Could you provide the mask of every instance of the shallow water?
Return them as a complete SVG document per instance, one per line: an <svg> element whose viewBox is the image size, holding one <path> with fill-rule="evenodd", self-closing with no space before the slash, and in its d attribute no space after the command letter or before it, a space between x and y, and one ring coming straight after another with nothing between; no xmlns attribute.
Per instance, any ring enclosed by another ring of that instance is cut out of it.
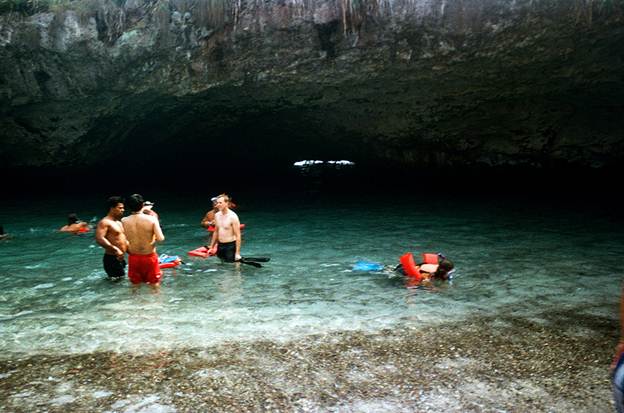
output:
<svg viewBox="0 0 624 413"><path fill-rule="evenodd" d="M245 225L243 255L272 257L262 268L219 263L216 258L203 259L187 257L186 252L207 242L206 231L198 226L211 196L195 198L145 193L147 198L156 202L166 239L157 252L183 256L184 265L165 271L164 281L158 293L146 286L133 290L127 280L115 283L107 280L101 264L102 250L94 241L92 233L76 236L57 233L67 213L76 211L82 219L95 221L105 214L103 199L53 199L7 202L0 208L0 222L13 237L0 243L0 357L7 359L40 354L87 353L101 351L148 353L158 349L193 348L233 341L266 339L285 341L310 335L353 330L375 332L384 329L416 328L490 315L512 308L516 315L540 323L544 314L561 310L616 319L623 265L624 228L619 218L598 208L590 209L573 205L510 201L393 199L391 203L358 196L334 198L305 197L290 199L252 195L239 197L237 212ZM402 252L443 252L457 265L454 281L426 289L409 287L402 278L381 272L355 272L350 269L360 259L394 266ZM587 333L579 326L578 335Z"/></svg>

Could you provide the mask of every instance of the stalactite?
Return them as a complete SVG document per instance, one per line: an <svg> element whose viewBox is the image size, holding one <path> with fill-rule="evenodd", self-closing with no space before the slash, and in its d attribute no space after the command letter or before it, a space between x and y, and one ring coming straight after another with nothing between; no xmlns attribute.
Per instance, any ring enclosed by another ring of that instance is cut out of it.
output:
<svg viewBox="0 0 624 413"><path fill-rule="evenodd" d="M346 38L347 32L347 2L350 0L341 0L342 16L343 33Z"/></svg>

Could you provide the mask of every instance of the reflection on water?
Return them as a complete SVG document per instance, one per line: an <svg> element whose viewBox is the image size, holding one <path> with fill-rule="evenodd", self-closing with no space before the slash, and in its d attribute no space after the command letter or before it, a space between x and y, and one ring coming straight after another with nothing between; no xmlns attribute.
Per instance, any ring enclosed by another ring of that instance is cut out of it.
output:
<svg viewBox="0 0 624 413"><path fill-rule="evenodd" d="M74 236L56 233L59 221L74 202L57 200L44 204L13 205L0 211L0 220L15 236L0 243L0 319L3 339L0 343L1 357L37 353L80 353L101 350L147 352L157 349L201 346L234 340L287 339L333 331L376 331L401 325L424 326L495 313L512 305L521 315L538 321L545 310L573 309L579 313L618 317L613 311L623 267L621 260L624 238L621 223L606 215L514 203L442 202L395 200L389 205L366 199L288 199L267 204L265 199L237 199L239 216L245 224L243 255L271 257L262 268L221 263L215 258L188 258L186 252L206 243L208 233L197 225L209 200L166 199L149 194L158 201L166 241L157 251L184 257L184 265L164 271L163 285L157 294L145 286L134 290L128 281L108 282L101 265L102 249L95 244L92 234ZM406 252L444 252L457 267L453 282L417 287L387 272L352 271L354 263L361 260L396 266L399 256ZM99 205L90 201L76 212L82 216L98 216Z"/></svg>

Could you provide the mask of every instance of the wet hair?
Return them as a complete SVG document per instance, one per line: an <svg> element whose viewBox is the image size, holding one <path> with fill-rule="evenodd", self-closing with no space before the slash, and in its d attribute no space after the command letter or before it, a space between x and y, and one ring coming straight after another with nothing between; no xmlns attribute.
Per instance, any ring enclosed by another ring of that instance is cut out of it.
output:
<svg viewBox="0 0 624 413"><path fill-rule="evenodd" d="M454 269L454 265L453 262L446 258L442 258L438 264L438 268L433 276L444 279L448 278L448 273Z"/></svg>
<svg viewBox="0 0 624 413"><path fill-rule="evenodd" d="M117 206L117 205L121 203L123 204L124 202L124 198L120 196L112 196L107 200L107 204L110 210L110 208L113 208Z"/></svg>
<svg viewBox="0 0 624 413"><path fill-rule="evenodd" d="M0 226L0 235L4 235L5 233L4 228L1 224Z"/></svg>
<svg viewBox="0 0 624 413"><path fill-rule="evenodd" d="M74 224L78 222L78 219L77 214L73 213L70 213L67 218L68 222L68 225L70 225Z"/></svg>
<svg viewBox="0 0 624 413"><path fill-rule="evenodd" d="M144 202L144 198L139 194L134 194L129 197L126 200L127 207L129 208L131 212L136 212L140 211L143 207Z"/></svg>
<svg viewBox="0 0 624 413"><path fill-rule="evenodd" d="M228 208L234 209L237 205L233 202L231 197L223 192L216 197L217 199L221 197L223 197L225 201L228 205Z"/></svg>
<svg viewBox="0 0 624 413"><path fill-rule="evenodd" d="M225 202L229 203L230 202L230 198L227 194L223 193L217 196L217 199L222 197L223 199L224 197Z"/></svg>

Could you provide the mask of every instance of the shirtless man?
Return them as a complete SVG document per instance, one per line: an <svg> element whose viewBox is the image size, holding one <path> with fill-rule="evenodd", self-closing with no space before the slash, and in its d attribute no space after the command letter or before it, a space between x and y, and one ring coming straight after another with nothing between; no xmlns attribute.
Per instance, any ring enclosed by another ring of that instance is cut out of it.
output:
<svg viewBox="0 0 624 413"><path fill-rule="evenodd" d="M156 253L155 244L164 240L165 238L158 221L155 217L142 213L144 205L144 200L142 196L138 194L133 194L127 200L127 204L131 212L131 215L122 219L123 228L129 243L128 251L129 257L129 264L128 277L133 284L138 284L144 282L158 286L161 280L162 272L159 267L158 257Z"/></svg>
<svg viewBox="0 0 624 413"><path fill-rule="evenodd" d="M214 218L215 214L218 210L216 208L216 201L218 197L215 197L211 199L213 203L213 208L207 212L201 221L200 225L205 228L208 229L209 227L214 225Z"/></svg>
<svg viewBox="0 0 624 413"><path fill-rule="evenodd" d="M237 214L229 209L230 201L229 197L223 194L218 197L215 205L218 211L215 215L215 230L212 237L209 254L214 255L217 244L218 242L218 249L215 254L224 261L229 262L239 261L241 258L240 252L241 244L240 222Z"/></svg>
<svg viewBox="0 0 624 413"><path fill-rule="evenodd" d="M109 210L107 215L99 221L96 228L95 237L97 243L105 249L103 264L105 271L110 278L118 279L124 276L126 263L124 257L128 244L121 221L124 213L124 199L118 196L113 196L108 199Z"/></svg>
<svg viewBox="0 0 624 413"><path fill-rule="evenodd" d="M216 206L216 202L219 197L226 194L219 194L221 195L211 198L211 200L213 205L212 209L207 212L203 218L200 224L203 227L207 229L214 226L214 219L215 215L218 210ZM228 203L228 209L232 209L236 208L236 204L229 200Z"/></svg>

